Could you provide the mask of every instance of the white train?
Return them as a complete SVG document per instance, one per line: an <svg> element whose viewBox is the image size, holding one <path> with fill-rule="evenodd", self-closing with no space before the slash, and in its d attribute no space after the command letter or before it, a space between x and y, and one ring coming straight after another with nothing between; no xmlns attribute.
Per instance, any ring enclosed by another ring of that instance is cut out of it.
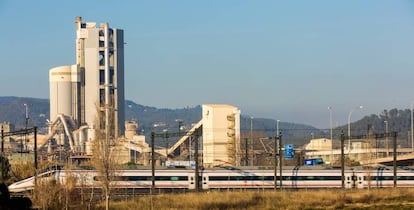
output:
<svg viewBox="0 0 414 210"><path fill-rule="evenodd" d="M221 168L200 170L199 176L200 186L203 190L214 189L269 189L274 188L274 170L269 170L247 169L231 168ZM295 167L282 170L282 188L342 188L341 173L341 169L316 169ZM345 183L345 188L393 187L393 170L381 167L382 168L368 170L358 169L346 169L344 172ZM191 190L196 188L194 170L190 169L160 169L155 171L155 188L160 189L178 189ZM38 181L52 180L53 179L65 183L68 177L75 177L77 188L100 188L99 174L93 170L52 170L47 172L42 173L37 176ZM152 171L147 169L143 170L116 170L111 186L114 188L135 189L148 189L152 187ZM414 172L410 170L403 170L399 169L397 172L397 187L414 187ZM31 177L9 185L9 191L12 193L18 193L33 190L35 177ZM277 170L276 179L277 188L280 188L280 181L279 170Z"/></svg>

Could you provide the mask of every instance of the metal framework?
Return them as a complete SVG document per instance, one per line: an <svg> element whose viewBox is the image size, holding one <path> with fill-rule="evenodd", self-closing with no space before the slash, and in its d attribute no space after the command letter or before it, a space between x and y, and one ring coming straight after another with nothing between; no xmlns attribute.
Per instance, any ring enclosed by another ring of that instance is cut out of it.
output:
<svg viewBox="0 0 414 210"><path fill-rule="evenodd" d="M167 133L169 134L163 133L159 133L151 132L151 163L152 179L152 183L151 192L154 193L155 191L155 141L155 137L167 138L170 137L191 136L193 136L195 141L195 158L194 156L195 162L195 188L196 192L200 191L199 168L200 170L198 152L198 147L200 134L200 130L198 129L197 129L193 131L193 132L182 135L182 133L181 132L175 133Z"/></svg>
<svg viewBox="0 0 414 210"><path fill-rule="evenodd" d="M37 159L37 128L35 125L35 127L23 129L16 131L4 132L3 127L1 129L1 155L4 155L4 137L7 137L17 135L26 135L30 133L34 133L34 164L35 173L36 175L38 166Z"/></svg>

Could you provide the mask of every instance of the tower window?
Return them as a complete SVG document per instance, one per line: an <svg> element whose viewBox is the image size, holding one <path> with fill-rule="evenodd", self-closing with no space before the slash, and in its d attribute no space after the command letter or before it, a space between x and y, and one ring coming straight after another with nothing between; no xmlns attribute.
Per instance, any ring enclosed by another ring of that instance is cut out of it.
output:
<svg viewBox="0 0 414 210"><path fill-rule="evenodd" d="M99 83L100 85L104 85L105 81L105 71L101 69L99 71Z"/></svg>

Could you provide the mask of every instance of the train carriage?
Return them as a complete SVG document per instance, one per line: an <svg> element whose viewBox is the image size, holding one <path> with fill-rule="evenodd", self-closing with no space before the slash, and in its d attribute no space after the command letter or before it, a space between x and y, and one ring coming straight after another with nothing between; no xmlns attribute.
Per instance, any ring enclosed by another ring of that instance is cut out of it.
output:
<svg viewBox="0 0 414 210"><path fill-rule="evenodd" d="M274 177L275 170L246 169L232 167L216 168L199 170L199 184L204 190L215 189L269 189L274 188L275 180L278 189L282 183L283 188L301 189L324 188L342 188L342 174L340 169L329 169L304 167L284 168L282 171L282 182L280 180L280 171L276 170L276 180ZM356 188L383 187L394 187L393 170L382 167L369 170L359 169L348 169L344 170L344 187L348 189ZM55 180L65 184L72 176L76 188L101 188L101 178L96 170L69 170L53 169L53 170L39 174L36 179L41 182L46 181ZM178 189L191 190L196 188L195 177L195 171L192 169L155 169L154 187L158 189ZM152 188L152 171L147 169L139 170L115 170L111 180L111 187L116 189L148 189ZM414 174L412 170L403 170L399 169L397 172L397 187L414 187ZM9 185L9 192L16 193L33 190L35 177L31 177Z"/></svg>
<svg viewBox="0 0 414 210"><path fill-rule="evenodd" d="M234 189L240 188L240 189L263 188L273 188L274 184L274 175L272 171L266 170L251 170L229 169L211 169L205 170L202 174L202 189L224 189L229 188Z"/></svg>
<svg viewBox="0 0 414 210"><path fill-rule="evenodd" d="M363 183L364 188L381 188L394 187L394 172L392 169L384 167L380 167L374 170L361 170L356 173L357 183ZM396 175L397 187L414 187L414 174L412 170L402 170L398 169Z"/></svg>

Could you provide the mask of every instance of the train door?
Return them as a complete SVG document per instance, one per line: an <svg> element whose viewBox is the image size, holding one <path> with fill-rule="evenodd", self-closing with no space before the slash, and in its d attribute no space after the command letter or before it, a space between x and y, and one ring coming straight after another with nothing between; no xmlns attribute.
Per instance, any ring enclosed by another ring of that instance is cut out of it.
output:
<svg viewBox="0 0 414 210"><path fill-rule="evenodd" d="M208 189L209 189L209 184L208 186L209 181L209 177L208 175L204 173L202 177L201 176L202 182L202 188L203 190Z"/></svg>
<svg viewBox="0 0 414 210"><path fill-rule="evenodd" d="M195 181L194 174L190 174L188 177L189 187L188 189L192 190L190 189L195 189Z"/></svg>
<svg viewBox="0 0 414 210"><path fill-rule="evenodd" d="M352 174L345 174L345 188L347 189L351 189L353 186Z"/></svg>
<svg viewBox="0 0 414 210"><path fill-rule="evenodd" d="M364 175L362 174L357 174L356 179L357 177L356 183L357 181L356 186L358 189L363 189L364 187Z"/></svg>

